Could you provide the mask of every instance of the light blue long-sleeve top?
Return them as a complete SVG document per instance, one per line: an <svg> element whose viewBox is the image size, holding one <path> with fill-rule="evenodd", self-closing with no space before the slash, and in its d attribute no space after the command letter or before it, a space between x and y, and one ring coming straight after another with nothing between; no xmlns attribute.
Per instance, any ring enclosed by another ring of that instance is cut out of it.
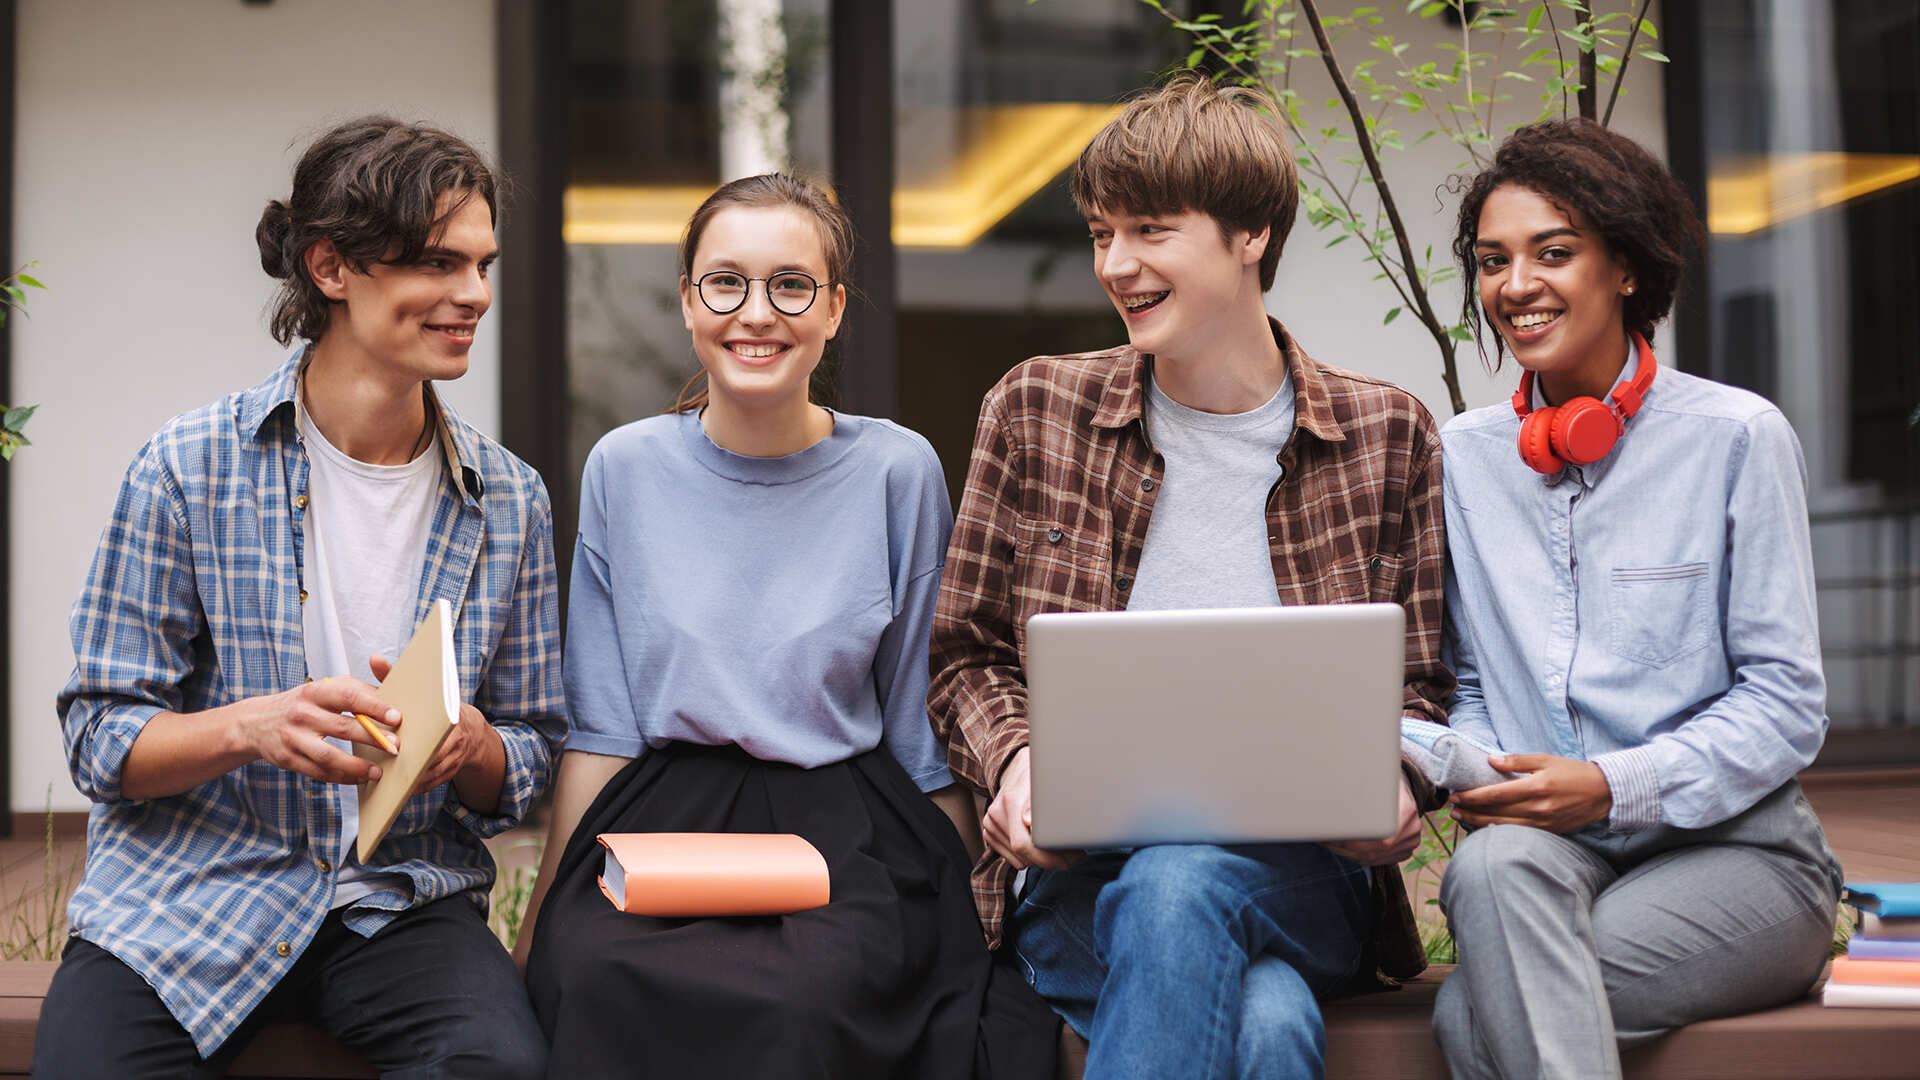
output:
<svg viewBox="0 0 1920 1080"><path fill-rule="evenodd" d="M940 463L924 437L884 420L835 413L832 435L799 453L779 458L745 458L714 445L694 413L651 417L613 430L598 443L585 466L569 605L565 681L571 725L565 748L630 758L671 741L738 746L759 759L812 767L839 762L884 744L923 792L952 783L927 717L928 645L933 609L952 517Z"/></svg>
<svg viewBox="0 0 1920 1080"><path fill-rule="evenodd" d="M1615 450L1595 464L1543 478L1522 463L1515 446L1520 421L1507 402L1459 415L1442 429L1444 498L1449 548L1445 651L1459 680L1449 722L1470 737L1514 753L1548 753L1598 763L1612 788L1611 831L1710 826L1740 814L1812 761L1827 729L1805 493L1805 468L1797 439L1779 409L1752 393L1663 367Z"/></svg>

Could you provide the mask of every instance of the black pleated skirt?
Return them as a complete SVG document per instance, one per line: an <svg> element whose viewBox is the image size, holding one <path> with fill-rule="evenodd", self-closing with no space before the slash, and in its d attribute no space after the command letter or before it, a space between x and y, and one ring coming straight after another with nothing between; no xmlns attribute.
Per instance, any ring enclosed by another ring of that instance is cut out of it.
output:
<svg viewBox="0 0 1920 1080"><path fill-rule="evenodd" d="M610 780L571 837L535 928L526 978L536 1013L551 1043L551 1077L949 1078L1051 1078L1058 1022L1009 964L994 964L985 948L970 892L966 854L950 823L883 748L815 770L758 760L737 748L676 745L646 753ZM663 920L615 911L595 884L604 864L599 832L796 832L822 852L830 873L830 902L822 908L783 916Z"/></svg>

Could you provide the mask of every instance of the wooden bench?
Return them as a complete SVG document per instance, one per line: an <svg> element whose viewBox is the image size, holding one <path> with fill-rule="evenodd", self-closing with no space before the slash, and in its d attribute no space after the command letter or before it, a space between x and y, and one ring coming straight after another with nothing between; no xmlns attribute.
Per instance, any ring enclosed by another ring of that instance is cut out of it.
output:
<svg viewBox="0 0 1920 1080"><path fill-rule="evenodd" d="M1795 1003L1759 1013L1695 1024L1631 1052L1624 1061L1626 1076L1648 1080L1875 1080L1920 1077L1920 1010L1825 1009L1811 996ZM1437 967L1398 991L1340 999L1326 1005L1327 1040L1326 1075L1331 1078L1370 1077L1422 1080L1447 1077L1445 1063L1430 1031L1432 1000L1451 967ZM1061 1080L1080 1080L1087 1044L1069 1029L1063 1029Z"/></svg>
<svg viewBox="0 0 1920 1080"><path fill-rule="evenodd" d="M300 1078L304 1080L356 1080L378 1076L364 1060L310 1024L278 1024L264 1029L240 1056L230 1074L237 1078ZM0 962L0 1078L28 1077L31 1064L33 1039L43 1000L58 962ZM109 1017L102 1017L102 1023L115 1022Z"/></svg>
<svg viewBox="0 0 1920 1080"><path fill-rule="evenodd" d="M1879 1080L1920 1076L1920 1010L1824 1009L1811 997L1790 1005L1750 1015L1695 1024L1627 1055L1629 1077L1698 1080ZM1445 1078L1447 1069L1429 1030L1433 997L1449 968L1440 967L1398 991L1341 999L1326 1006L1328 1077ZM279 1024L263 1030L240 1056L231 1075L237 1077L356 1080L377 1075L363 1060L309 1024ZM0 962L0 1078L27 1077L41 1004L56 965L52 962ZM1060 1077L1079 1080L1084 1066L1086 1042L1063 1028Z"/></svg>

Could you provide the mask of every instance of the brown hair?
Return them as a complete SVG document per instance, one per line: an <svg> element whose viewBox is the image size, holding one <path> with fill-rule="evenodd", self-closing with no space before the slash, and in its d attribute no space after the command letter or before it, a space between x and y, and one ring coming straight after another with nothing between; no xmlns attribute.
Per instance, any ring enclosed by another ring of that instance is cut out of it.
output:
<svg viewBox="0 0 1920 1080"><path fill-rule="evenodd" d="M316 241L329 240L352 269L363 274L372 262L401 266L417 259L453 214L475 195L483 199L497 224L496 173L470 143L441 129L376 115L344 122L319 137L305 151L296 165L290 197L269 202L255 229L262 269L282 283L271 305L270 330L283 346L297 338L317 341L329 326L332 303L310 278L304 255ZM457 193L445 213L436 213L442 193Z"/></svg>
<svg viewBox="0 0 1920 1080"><path fill-rule="evenodd" d="M1272 229L1259 268L1261 289L1271 289L1282 248L1294 221L1300 198L1296 165L1278 124L1279 106L1265 92L1246 86L1217 86L1198 73L1183 72L1128 102L1120 115L1094 136L1078 158L1070 178L1071 195L1083 216L1109 211L1151 215L1198 211L1211 215L1230 244L1233 232Z"/></svg>
<svg viewBox="0 0 1920 1080"><path fill-rule="evenodd" d="M820 238L829 283L837 283L851 290L847 283L855 240L850 218L823 187L789 173L772 173L741 178L723 185L709 195L689 219L679 247L678 263L682 281L693 279L693 262L704 228L722 211L734 207L760 208L789 207L811 216ZM697 371L683 387L669 413L680 413L705 407L709 398L705 370ZM825 398L830 387L830 374L824 362L816 367L810 385L809 399Z"/></svg>
<svg viewBox="0 0 1920 1080"><path fill-rule="evenodd" d="M1507 183L1531 190L1570 214L1577 212L1603 240L1609 252L1631 268L1635 291L1624 298L1623 321L1627 329L1650 338L1656 324L1670 313L1690 251L1702 249L1706 235L1690 198L1665 167L1634 141L1583 117L1528 125L1517 129L1499 146L1492 164L1466 184L1452 248L1464 282L1462 321L1471 324L1484 362L1486 353L1482 329L1488 324L1478 302L1478 255L1475 247L1482 206L1493 190ZM1495 332L1494 368L1504 354L1504 340Z"/></svg>

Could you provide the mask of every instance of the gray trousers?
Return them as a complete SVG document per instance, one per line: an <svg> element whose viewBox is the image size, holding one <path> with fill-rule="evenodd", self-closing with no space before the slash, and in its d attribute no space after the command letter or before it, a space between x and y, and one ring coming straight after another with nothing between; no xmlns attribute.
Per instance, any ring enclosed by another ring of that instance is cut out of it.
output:
<svg viewBox="0 0 1920 1080"><path fill-rule="evenodd" d="M1761 1009L1797 998L1808 990L1829 953L1840 875L1817 821L1795 782L1788 783L1745 813L1710 830L1663 828L1627 834L1590 831L1564 836L1529 827L1501 825L1476 830L1457 847L1441 886L1441 901L1459 950L1459 967L1438 991L1434 1030L1455 1078L1619 1077L1621 1050L1691 1022Z"/></svg>

